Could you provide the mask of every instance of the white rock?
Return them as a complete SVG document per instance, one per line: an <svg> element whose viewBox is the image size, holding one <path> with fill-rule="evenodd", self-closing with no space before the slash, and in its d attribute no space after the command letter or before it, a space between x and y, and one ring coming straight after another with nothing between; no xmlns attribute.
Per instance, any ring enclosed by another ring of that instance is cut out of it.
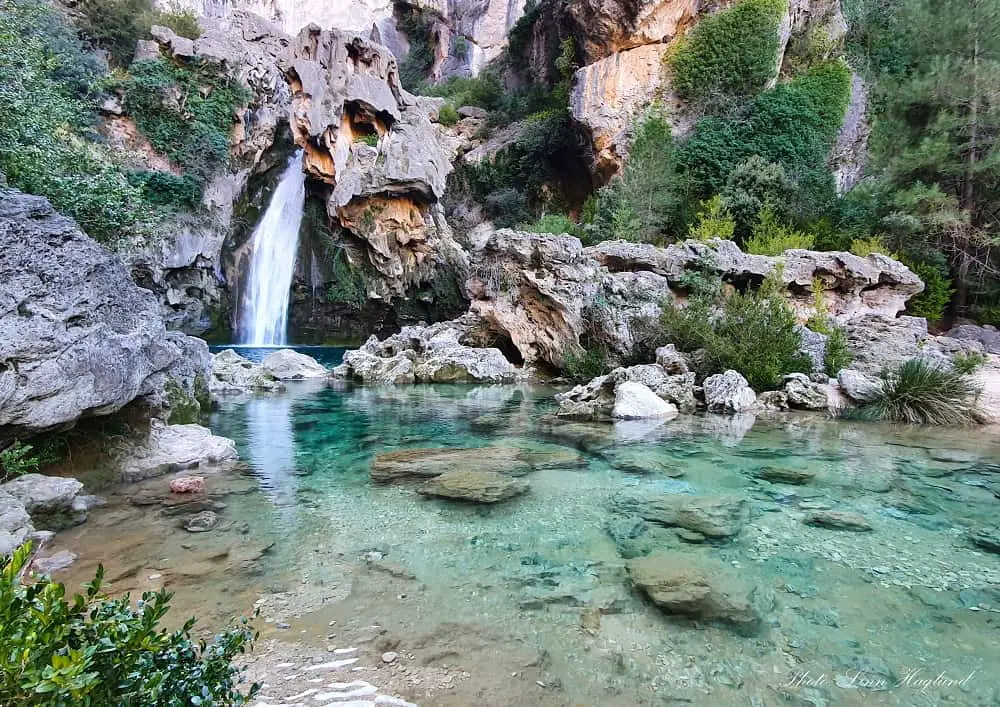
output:
<svg viewBox="0 0 1000 707"><path fill-rule="evenodd" d="M745 412L753 409L756 402L756 395L742 375L735 371L729 370L722 374L716 374L705 379L703 386L706 405L710 411L723 412Z"/></svg>
<svg viewBox="0 0 1000 707"><path fill-rule="evenodd" d="M281 349L265 357L260 364L263 371L278 380L299 380L313 378L322 378L329 375L327 369L310 356L288 349Z"/></svg>
<svg viewBox="0 0 1000 707"><path fill-rule="evenodd" d="M678 410L676 406L661 399L646 386L640 383L623 381L615 388L615 400L611 416L616 419L672 419L678 415Z"/></svg>
<svg viewBox="0 0 1000 707"><path fill-rule="evenodd" d="M231 461L239 458L234 442L227 438L215 435L208 429L197 424L179 425L167 425L155 419L151 424L149 435L142 440L125 440L114 453L114 461L124 481L131 482L206 465Z"/></svg>

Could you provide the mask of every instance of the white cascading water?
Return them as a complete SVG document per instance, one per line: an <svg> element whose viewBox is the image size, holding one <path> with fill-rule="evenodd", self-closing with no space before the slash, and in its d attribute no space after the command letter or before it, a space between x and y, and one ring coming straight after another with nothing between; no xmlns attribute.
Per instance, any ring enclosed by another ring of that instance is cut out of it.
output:
<svg viewBox="0 0 1000 707"><path fill-rule="evenodd" d="M251 236L252 253L239 327L242 343L251 346L277 346L286 344L287 315L305 198L305 174L302 167L302 150L291 157L285 170L281 176L270 203Z"/></svg>

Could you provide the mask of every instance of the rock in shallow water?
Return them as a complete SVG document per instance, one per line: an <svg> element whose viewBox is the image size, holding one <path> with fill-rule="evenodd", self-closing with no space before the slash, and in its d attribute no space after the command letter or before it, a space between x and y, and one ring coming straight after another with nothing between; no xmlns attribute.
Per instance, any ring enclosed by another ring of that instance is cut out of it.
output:
<svg viewBox="0 0 1000 707"><path fill-rule="evenodd" d="M784 390L787 396L787 401L791 407L808 410L825 410L828 406L827 386L822 384L811 381L809 377L801 373L793 373L786 376Z"/></svg>
<svg viewBox="0 0 1000 707"><path fill-rule="evenodd" d="M705 379L703 386L706 406L711 411L733 413L745 412L753 409L756 403L756 394L742 375L735 371L729 370L722 374L716 374Z"/></svg>
<svg viewBox="0 0 1000 707"><path fill-rule="evenodd" d="M836 530L843 530L857 532L873 531L872 527L863 516L858 513L847 511L827 510L829 511L819 511L812 513L805 518L803 522L808 525Z"/></svg>
<svg viewBox="0 0 1000 707"><path fill-rule="evenodd" d="M710 538L729 538L738 534L748 519L748 509L746 499L732 495L710 496L696 496L684 494L663 494L650 497L622 497L615 502L619 510L665 526L685 528Z"/></svg>
<svg viewBox="0 0 1000 707"><path fill-rule="evenodd" d="M189 493L201 493L205 491L205 481L204 477L198 476L181 476L170 481L169 487L171 492L180 494Z"/></svg>
<svg viewBox="0 0 1000 707"><path fill-rule="evenodd" d="M49 574L53 572L68 568L77 560L78 556L76 553L67 550L63 550L46 557L36 557L32 562L32 569L37 572L44 574Z"/></svg>
<svg viewBox="0 0 1000 707"><path fill-rule="evenodd" d="M969 538L976 546L988 552L1000 554L1000 527L994 527L990 528L980 528L970 531Z"/></svg>
<svg viewBox="0 0 1000 707"><path fill-rule="evenodd" d="M323 378L329 376L329 371L312 357L290 349L283 349L270 354L263 359L260 367L264 373L279 381Z"/></svg>
<svg viewBox="0 0 1000 707"><path fill-rule="evenodd" d="M440 497L482 503L495 503L529 491L528 481L517 479L501 473L488 471L453 470L440 475L423 484L417 491L423 495Z"/></svg>
<svg viewBox="0 0 1000 707"><path fill-rule="evenodd" d="M628 381L622 381L615 390L615 399L611 416L615 419L672 419L678 415L677 407L661 399L646 386L640 383Z"/></svg>
<svg viewBox="0 0 1000 707"><path fill-rule="evenodd" d="M751 633L759 628L762 610L766 608L760 594L740 577L727 570L723 565L695 559L687 556L659 553L629 561L626 566L632 582L646 593L653 602L668 613L722 622L744 633Z"/></svg>
<svg viewBox="0 0 1000 707"><path fill-rule="evenodd" d="M238 459L235 443L230 439L215 435L208 429L199 425L166 425L155 419L151 424L148 436L144 439L123 441L116 451L114 458L123 481L132 482L206 465L231 461Z"/></svg>
<svg viewBox="0 0 1000 707"><path fill-rule="evenodd" d="M522 476L536 469L575 468L586 465L586 460L574 451L555 446L550 449L525 449L503 446L489 446L476 448L424 448L397 450L376 455L370 470L372 480L378 482L390 482L410 479L431 478L456 469L497 472L510 476Z"/></svg>
<svg viewBox="0 0 1000 707"><path fill-rule="evenodd" d="M758 478L775 483L779 483L795 485L800 485L810 482L814 477L816 473L809 471L769 466L763 466L754 475Z"/></svg>
<svg viewBox="0 0 1000 707"><path fill-rule="evenodd" d="M212 374L209 383L209 390L214 395L223 395L240 394L255 391L280 391L285 387L261 366L240 355L232 349L227 349L212 356Z"/></svg>
<svg viewBox="0 0 1000 707"><path fill-rule="evenodd" d="M218 515L214 512L209 510L205 510L188 517L183 521L182 526L186 531L194 533L206 532L212 529L217 525L219 520Z"/></svg>

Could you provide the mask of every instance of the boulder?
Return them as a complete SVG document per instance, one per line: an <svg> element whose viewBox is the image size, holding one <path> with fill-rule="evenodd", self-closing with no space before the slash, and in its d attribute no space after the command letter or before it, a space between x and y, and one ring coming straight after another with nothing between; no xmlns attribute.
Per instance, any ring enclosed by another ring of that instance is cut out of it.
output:
<svg viewBox="0 0 1000 707"><path fill-rule="evenodd" d="M51 555L42 557L35 557L31 564L31 569L37 573L48 574L68 568L78 559L78 555L72 551L66 550L62 550Z"/></svg>
<svg viewBox="0 0 1000 707"><path fill-rule="evenodd" d="M23 475L0 485L0 491L16 500L30 516L33 523L48 529L57 530L83 522L86 518L87 507L81 504L73 505L83 488L83 484L74 478L48 476L33 473ZM19 512L8 502L7 507L15 519L19 516Z"/></svg>
<svg viewBox="0 0 1000 707"><path fill-rule="evenodd" d="M85 235L73 221L58 214L47 200L0 187L0 361L17 362L0 371L0 440L70 426L79 418L112 414L138 398L159 406L165 397L163 387L172 378L171 371L186 355L186 336L168 334L160 318L158 303L151 292L136 285L125 266L115 256ZM174 381L186 394L193 395L193 376Z"/></svg>
<svg viewBox="0 0 1000 707"><path fill-rule="evenodd" d="M994 326L990 325L980 326L969 324L964 324L952 328L944 336L950 338L965 341L971 341L980 343L985 351L992 354L1000 354L1000 331Z"/></svg>
<svg viewBox="0 0 1000 707"><path fill-rule="evenodd" d="M643 497L624 496L616 500L616 506L619 511L640 517L650 522L669 527L678 527L699 533L709 538L726 539L736 536L748 520L749 511L746 499L735 495L701 496L682 494L660 494Z"/></svg>
<svg viewBox="0 0 1000 707"><path fill-rule="evenodd" d="M468 327L461 322L446 322L429 326L408 326L382 341L373 336L359 349L345 353L343 364L336 369L335 375L367 383L496 383L511 382L516 379L517 369L507 360L499 349L468 347L460 341L468 332Z"/></svg>
<svg viewBox="0 0 1000 707"><path fill-rule="evenodd" d="M783 390L779 391L766 391L760 394L757 398L757 407L762 410L785 411L789 409L789 395Z"/></svg>
<svg viewBox="0 0 1000 707"><path fill-rule="evenodd" d="M871 395L877 389L878 381L875 377L870 376L853 369L844 369L838 372L837 379L840 387L846 396L853 401L859 402L863 402L868 399Z"/></svg>
<svg viewBox="0 0 1000 707"><path fill-rule="evenodd" d="M490 504L505 500L528 491L529 483L500 472L463 469L453 469L431 479L418 488L418 492L423 495Z"/></svg>
<svg viewBox="0 0 1000 707"><path fill-rule="evenodd" d="M814 331L804 326L798 326L797 329L801 337L801 344L799 352L809 357L814 371L822 371L824 368L824 363L826 344L828 336Z"/></svg>
<svg viewBox="0 0 1000 707"><path fill-rule="evenodd" d="M785 382L784 389L788 404L794 408L809 410L826 410L828 406L828 386L811 381L809 377L801 373L792 373L784 377Z"/></svg>
<svg viewBox="0 0 1000 707"><path fill-rule="evenodd" d="M629 381L623 381L615 388L615 399L611 415L615 419L631 420L638 419L672 419L678 415L677 407L670 403L664 401L643 384Z"/></svg>
<svg viewBox="0 0 1000 707"><path fill-rule="evenodd" d="M400 450L378 454L373 461L370 472L373 481L383 483L404 480L435 477L453 470L472 470L505 474L509 476L522 476L532 471L533 467L522 455L519 449L507 447L484 447L480 448L424 448Z"/></svg>
<svg viewBox="0 0 1000 707"><path fill-rule="evenodd" d="M808 525L835 530L843 530L857 532L873 531L872 527L862 515L856 512L835 510L814 511L806 517L803 522Z"/></svg>
<svg viewBox="0 0 1000 707"><path fill-rule="evenodd" d="M920 356L944 358L922 343L928 340L926 319L906 316L896 318L880 315L867 315L847 321L844 325L848 346L853 358L852 368L864 374L877 375L885 368L895 366L908 359Z"/></svg>
<svg viewBox="0 0 1000 707"><path fill-rule="evenodd" d="M557 414L564 417L588 419L613 419L619 388L638 390L632 386L639 385L646 388L658 398L683 412L693 412L696 406L694 394L695 373L669 375L659 364L644 364L627 368L620 368L555 396L560 406ZM667 408L655 407L666 412ZM672 418L676 414L667 414Z"/></svg>
<svg viewBox="0 0 1000 707"><path fill-rule="evenodd" d="M112 453L112 461L124 482L133 482L174 472L238 460L238 455L234 442L230 439L215 435L208 429L197 424L168 425L154 419L146 436L138 439L127 439L121 442Z"/></svg>
<svg viewBox="0 0 1000 707"><path fill-rule="evenodd" d="M743 633L751 633L759 629L765 602L760 599L761 594L741 577L733 573L720 563L713 563L677 554L655 553L646 557L630 560L626 565L631 581L639 588L659 607L668 613L704 620L721 622Z"/></svg>
<svg viewBox="0 0 1000 707"><path fill-rule="evenodd" d="M656 363L669 375L673 375L686 374L691 372L691 366L686 356L677 350L673 343L668 345L655 349Z"/></svg>
<svg viewBox="0 0 1000 707"><path fill-rule="evenodd" d="M212 356L212 371L209 383L209 391L214 395L241 394L254 391L266 391L270 392L283 390L284 386L260 365L253 362L240 355L234 349L227 349Z"/></svg>
<svg viewBox="0 0 1000 707"><path fill-rule="evenodd" d="M265 374L276 380L282 381L287 380L297 380L328 377L329 373L327 369L310 356L288 349L282 349L266 356L261 362L261 368Z"/></svg>
<svg viewBox="0 0 1000 707"><path fill-rule="evenodd" d="M29 514L20 500L0 488L0 558L10 555L18 547L31 537L35 530Z"/></svg>
<svg viewBox="0 0 1000 707"><path fill-rule="evenodd" d="M717 374L707 377L703 383L703 388L706 406L710 411L732 413L745 412L753 409L756 402L756 395L743 376L735 371L729 370L722 374Z"/></svg>

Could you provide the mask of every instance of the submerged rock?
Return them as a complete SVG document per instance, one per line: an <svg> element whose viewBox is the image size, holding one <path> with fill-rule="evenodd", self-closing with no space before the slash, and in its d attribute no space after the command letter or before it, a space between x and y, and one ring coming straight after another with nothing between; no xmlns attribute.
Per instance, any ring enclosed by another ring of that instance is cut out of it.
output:
<svg viewBox="0 0 1000 707"><path fill-rule="evenodd" d="M71 566L78 558L77 554L68 550L62 550L52 555L43 557L36 557L31 564L31 568L35 571L44 574L50 574L53 572L65 569Z"/></svg>
<svg viewBox="0 0 1000 707"><path fill-rule="evenodd" d="M815 476L814 472L803 470L769 466L764 466L755 472L754 476L761 479L772 482L794 485L800 485L805 484L812 480Z"/></svg>
<svg viewBox="0 0 1000 707"><path fill-rule="evenodd" d="M700 619L722 622L744 633L752 633L759 628L765 603L759 599L759 593L740 577L726 569L724 565L698 561L683 555L656 553L643 558L630 560L627 564L628 573L633 583L645 592L654 603L668 613Z"/></svg>
<svg viewBox="0 0 1000 707"><path fill-rule="evenodd" d="M203 493L206 489L204 476L180 476L170 481L169 488L172 493L184 494L187 493Z"/></svg>
<svg viewBox="0 0 1000 707"><path fill-rule="evenodd" d="M678 415L678 409L672 404L664 401L643 384L629 381L624 381L615 388L615 399L611 415L615 419L672 419Z"/></svg>
<svg viewBox="0 0 1000 707"><path fill-rule="evenodd" d="M699 533L709 538L728 539L738 534L748 519L749 513L746 499L735 495L699 496L683 494L662 494L648 497L622 497L616 500L616 506L623 512L640 517L650 522L670 527L679 527Z"/></svg>
<svg viewBox="0 0 1000 707"><path fill-rule="evenodd" d="M214 395L240 394L253 391L279 391L284 389L283 385L261 366L240 355L232 349L227 349L212 356L212 372L209 384L209 390Z"/></svg>
<svg viewBox="0 0 1000 707"><path fill-rule="evenodd" d="M279 381L290 380L298 380L316 378L323 378L329 376L329 371L312 357L290 349L282 349L266 356L261 363L261 368L264 373Z"/></svg>
<svg viewBox="0 0 1000 707"><path fill-rule="evenodd" d="M419 494L482 503L495 503L529 491L529 482L499 472L474 470L452 470L435 477L417 489Z"/></svg>
<svg viewBox="0 0 1000 707"><path fill-rule="evenodd" d="M211 530L218 524L219 520L218 515L213 511L209 510L205 510L188 517L182 521L182 526L184 530L194 533L206 532Z"/></svg>
<svg viewBox="0 0 1000 707"><path fill-rule="evenodd" d="M532 470L533 466L519 455L519 450L507 447L484 447L480 448L427 448L400 450L378 454L373 461L370 472L372 480L378 482L390 482L409 479L435 477L456 469L462 470L473 469L479 472L491 472L504 474L508 476L523 476Z"/></svg>
<svg viewBox="0 0 1000 707"><path fill-rule="evenodd" d="M170 425L154 420L151 424L148 435L140 439L128 439L121 443L113 454L113 461L123 481L132 482L207 465L233 461L239 458L235 445L230 439L215 435L208 429L199 425Z"/></svg>
<svg viewBox="0 0 1000 707"><path fill-rule="evenodd" d="M1000 527L989 527L987 528L980 528L970 531L969 538L974 545L988 552L1000 554Z"/></svg>
<svg viewBox="0 0 1000 707"><path fill-rule="evenodd" d="M722 374L712 375L705 379L703 386L706 405L710 411L732 413L746 412L754 408L756 401L756 394L742 375L735 371L729 370Z"/></svg>
<svg viewBox="0 0 1000 707"><path fill-rule="evenodd" d="M602 454L609 464L625 472L643 474L660 474L670 477L679 477L684 475L685 471L674 462L664 459L662 451L656 447L643 446L638 448L622 447L613 447Z"/></svg>
<svg viewBox="0 0 1000 707"><path fill-rule="evenodd" d="M827 510L821 510L810 514L803 520L805 524L829 529L862 532L873 531L872 527L861 514L849 511Z"/></svg>

